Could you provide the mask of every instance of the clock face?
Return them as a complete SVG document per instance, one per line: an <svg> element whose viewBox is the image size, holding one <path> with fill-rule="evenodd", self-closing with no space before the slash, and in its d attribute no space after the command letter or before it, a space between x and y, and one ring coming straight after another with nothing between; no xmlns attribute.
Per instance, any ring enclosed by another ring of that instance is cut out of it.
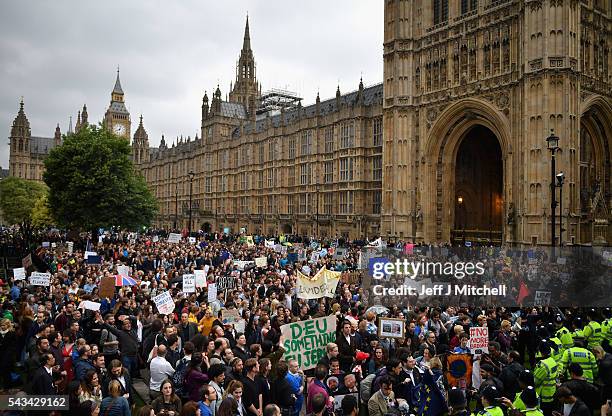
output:
<svg viewBox="0 0 612 416"><path fill-rule="evenodd" d="M125 126L121 124L118 124L113 127L113 132L118 135L121 135L125 133Z"/></svg>

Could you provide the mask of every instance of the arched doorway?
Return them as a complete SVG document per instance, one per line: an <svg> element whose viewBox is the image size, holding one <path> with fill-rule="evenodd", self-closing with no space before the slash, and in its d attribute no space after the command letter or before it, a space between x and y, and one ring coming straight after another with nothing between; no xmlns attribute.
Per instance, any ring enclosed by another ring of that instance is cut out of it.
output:
<svg viewBox="0 0 612 416"><path fill-rule="evenodd" d="M282 227L282 233L285 234L292 234L292 226L289 224L284 224Z"/></svg>
<svg viewBox="0 0 612 416"><path fill-rule="evenodd" d="M476 125L468 130L459 143L456 153L454 174L455 180L455 197L454 222L452 236L453 242L466 242L502 244L503 217L503 168L502 151L498 140L494 133L486 127L481 125Z"/></svg>
<svg viewBox="0 0 612 416"><path fill-rule="evenodd" d="M206 222L202 224L202 229L204 233L210 233L211 231L211 224L208 222Z"/></svg>

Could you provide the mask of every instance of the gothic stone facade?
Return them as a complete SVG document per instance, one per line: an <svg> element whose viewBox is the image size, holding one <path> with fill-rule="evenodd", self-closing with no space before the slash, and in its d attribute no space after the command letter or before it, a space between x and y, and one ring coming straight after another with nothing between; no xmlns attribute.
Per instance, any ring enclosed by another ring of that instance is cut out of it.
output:
<svg viewBox="0 0 612 416"><path fill-rule="evenodd" d="M448 241L452 238L474 239L491 237L520 245L551 244L551 157L546 141L552 129L560 139L560 149L556 154L556 171L566 174L561 194L556 187L557 199L562 196L561 207L556 208L557 230L562 223L564 244L611 244L612 80L610 46L612 42L612 0L461 0L384 0L384 117L382 234L414 238L418 241Z"/></svg>
<svg viewBox="0 0 612 416"><path fill-rule="evenodd" d="M277 114L256 114L261 88L258 83L247 21L242 49L236 71L236 78L227 101L222 100L218 86L210 103L207 94L203 97L201 132L200 138L181 140L169 147L163 138L159 148L150 148L144 129L133 141L134 159L161 204L157 225L167 228L188 228L191 195L192 229L239 231L243 227L250 233L297 233L305 235L344 235L351 238L379 235L381 201L382 157L382 84L367 88L361 83L356 91L343 95L337 89L335 98L321 101L317 95L316 104L283 111Z"/></svg>

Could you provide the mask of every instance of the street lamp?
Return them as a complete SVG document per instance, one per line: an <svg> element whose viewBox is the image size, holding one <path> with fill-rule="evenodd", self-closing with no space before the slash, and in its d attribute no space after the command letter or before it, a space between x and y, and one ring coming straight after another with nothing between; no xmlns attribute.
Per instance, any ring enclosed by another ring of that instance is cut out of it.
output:
<svg viewBox="0 0 612 416"><path fill-rule="evenodd" d="M177 228L178 216L178 182L179 181L175 182L175 211L174 226L174 230L178 229Z"/></svg>
<svg viewBox="0 0 612 416"><path fill-rule="evenodd" d="M556 186L559 187L559 193L560 191L559 198L560 217L559 232L559 246L563 246L562 238L562 234L564 230L563 227L563 221L562 198L562 192L564 181L564 174L562 170L561 172L556 175L556 182L557 180Z"/></svg>
<svg viewBox="0 0 612 416"><path fill-rule="evenodd" d="M189 225L188 229L189 233L189 236L191 236L192 220L192 188L194 176L195 175L193 171L188 172L190 182L189 199Z"/></svg>
<svg viewBox="0 0 612 416"><path fill-rule="evenodd" d="M556 173L555 164L555 152L559 150L559 137L554 134L554 130L551 128L551 134L546 140L548 149L551 151L551 182L550 186L551 192L551 245L553 249L553 257L554 255L554 248L556 243L555 234L556 212L557 201L556 200L556 194L555 190L556 188L555 177Z"/></svg>
<svg viewBox="0 0 612 416"><path fill-rule="evenodd" d="M464 206L463 205L464 200L462 196L458 196L457 199L458 208L457 213L459 215L460 219L459 224L462 230L462 239L464 245L465 243L465 228L463 210Z"/></svg>

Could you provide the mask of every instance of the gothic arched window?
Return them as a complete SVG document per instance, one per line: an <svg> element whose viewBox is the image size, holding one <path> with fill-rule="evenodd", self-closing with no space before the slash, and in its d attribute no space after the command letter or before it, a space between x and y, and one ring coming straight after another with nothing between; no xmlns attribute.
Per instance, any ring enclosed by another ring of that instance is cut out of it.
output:
<svg viewBox="0 0 612 416"><path fill-rule="evenodd" d="M433 0L434 21L433 24L436 25L448 21L448 0Z"/></svg>
<svg viewBox="0 0 612 416"><path fill-rule="evenodd" d="M580 151L580 203L582 212L587 211L590 198L592 195L596 180L596 163L593 140L587 128L583 125L581 130Z"/></svg>

